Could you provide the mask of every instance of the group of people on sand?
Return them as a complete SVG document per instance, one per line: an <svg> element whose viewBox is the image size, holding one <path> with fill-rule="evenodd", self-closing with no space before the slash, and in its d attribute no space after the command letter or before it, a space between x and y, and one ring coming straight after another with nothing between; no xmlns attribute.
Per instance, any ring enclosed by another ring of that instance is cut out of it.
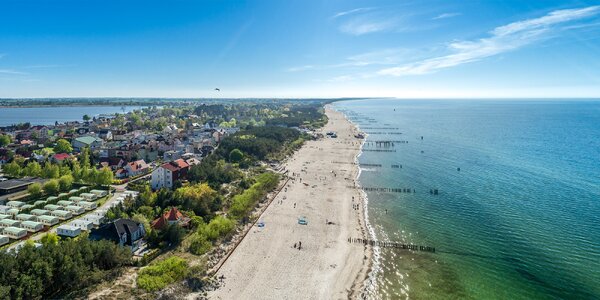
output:
<svg viewBox="0 0 600 300"><path fill-rule="evenodd" d="M299 250L301 250L302 246L302 242L300 240L298 243L294 243L293 247L296 249L297 248Z"/></svg>

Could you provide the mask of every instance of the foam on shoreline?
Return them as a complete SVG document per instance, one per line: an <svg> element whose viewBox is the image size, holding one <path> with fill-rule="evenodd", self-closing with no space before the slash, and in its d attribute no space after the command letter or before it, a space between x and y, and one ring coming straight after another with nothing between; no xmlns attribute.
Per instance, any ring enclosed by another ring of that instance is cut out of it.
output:
<svg viewBox="0 0 600 300"><path fill-rule="evenodd" d="M361 189L360 177L363 170L360 165L359 158L364 152L362 150L368 136L365 132L361 131L360 126L356 123L349 119L347 115L343 112L332 107L330 108L343 114L345 119L354 126L357 132L361 132L364 136L361 142L360 149L354 159L354 164L358 171L354 180L356 188L358 189L362 199L363 207L363 219L368 235L367 239L377 240L375 231L369 220L368 207L369 200L366 192ZM361 289L359 294L361 299L375 299L379 298L377 286L377 275L381 268L381 250L377 247L372 247L373 251L369 261L368 259L366 263L370 264L366 277L362 278L356 278L361 281L356 283L360 285Z"/></svg>

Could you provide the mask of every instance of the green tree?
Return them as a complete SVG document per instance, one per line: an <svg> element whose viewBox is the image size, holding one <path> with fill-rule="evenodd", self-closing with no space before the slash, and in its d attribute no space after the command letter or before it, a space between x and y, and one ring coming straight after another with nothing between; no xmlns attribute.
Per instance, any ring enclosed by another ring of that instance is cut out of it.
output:
<svg viewBox="0 0 600 300"><path fill-rule="evenodd" d="M85 169L86 168L90 168L91 166L91 153L89 147L84 147L79 157L80 157L80 162L81 160L80 166Z"/></svg>
<svg viewBox="0 0 600 300"><path fill-rule="evenodd" d="M54 150L55 153L69 153L73 152L73 148L69 142L67 140L63 139L59 139L56 144L56 145L53 150Z"/></svg>
<svg viewBox="0 0 600 300"><path fill-rule="evenodd" d="M218 199L218 195L216 191L211 188L208 184L204 183L205 184L195 184L179 188L174 192L173 197L176 202L174 203L180 205L185 209L194 211L195 214L199 216L207 216L213 211L217 209Z"/></svg>
<svg viewBox="0 0 600 300"><path fill-rule="evenodd" d="M112 171L109 168L105 167L95 176L95 183L99 185L109 185L112 183L113 179L113 175Z"/></svg>
<svg viewBox="0 0 600 300"><path fill-rule="evenodd" d="M57 245L60 240L60 237L55 233L48 233L41 238L41 243L45 246L53 245Z"/></svg>
<svg viewBox="0 0 600 300"><path fill-rule="evenodd" d="M42 169L39 163L35 161L28 163L26 167L25 168L25 175L33 177L38 177L41 175L42 171Z"/></svg>
<svg viewBox="0 0 600 300"><path fill-rule="evenodd" d="M9 163L4 165L3 166L2 168L3 172L12 177L19 177L19 176L21 172L21 166L15 161L13 161Z"/></svg>
<svg viewBox="0 0 600 300"><path fill-rule="evenodd" d="M84 114L82 118L84 121L88 121L92 118L88 115L86 114L85 115Z"/></svg>
<svg viewBox="0 0 600 300"><path fill-rule="evenodd" d="M8 135L0 135L0 147L3 147L10 144L11 142L11 137Z"/></svg>
<svg viewBox="0 0 600 300"><path fill-rule="evenodd" d="M236 148L237 149L233 149L229 154L229 159L231 162L238 163L242 161L244 157L243 153L238 149Z"/></svg>
<svg viewBox="0 0 600 300"><path fill-rule="evenodd" d="M59 182L60 190L62 191L66 191L70 190L74 181L74 179L72 175L64 175L59 178Z"/></svg>
<svg viewBox="0 0 600 300"><path fill-rule="evenodd" d="M54 195L58 193L60 189L60 187L59 180L55 179L51 179L44 184L43 189L46 193L47 194Z"/></svg>
<svg viewBox="0 0 600 300"><path fill-rule="evenodd" d="M41 196L42 190L42 186L41 184L36 182L30 185L27 190L30 195L35 198Z"/></svg>
<svg viewBox="0 0 600 300"><path fill-rule="evenodd" d="M41 174L43 178L59 178L60 176L60 169L58 166L47 162L44 166L44 167Z"/></svg>

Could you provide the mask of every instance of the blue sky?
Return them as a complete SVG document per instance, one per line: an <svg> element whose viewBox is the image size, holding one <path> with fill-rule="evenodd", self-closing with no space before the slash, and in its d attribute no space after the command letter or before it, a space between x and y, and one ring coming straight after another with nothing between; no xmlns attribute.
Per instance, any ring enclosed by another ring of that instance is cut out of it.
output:
<svg viewBox="0 0 600 300"><path fill-rule="evenodd" d="M361 97L365 96L418 97L600 97L600 1L518 1L514 0L462 1L309 1L257 1L185 1L1 0L0 8L0 97Z"/></svg>

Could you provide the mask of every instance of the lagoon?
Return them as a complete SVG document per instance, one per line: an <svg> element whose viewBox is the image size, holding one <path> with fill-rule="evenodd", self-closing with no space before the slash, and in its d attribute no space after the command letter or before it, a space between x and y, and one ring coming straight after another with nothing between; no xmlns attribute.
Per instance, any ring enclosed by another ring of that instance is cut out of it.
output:
<svg viewBox="0 0 600 300"><path fill-rule="evenodd" d="M9 126L14 124L30 122L33 125L53 125L57 121L60 123L70 121L81 121L83 116L87 114L91 116L98 116L102 114L124 113L144 108L140 106L56 106L51 107L32 107L0 108L0 126Z"/></svg>

